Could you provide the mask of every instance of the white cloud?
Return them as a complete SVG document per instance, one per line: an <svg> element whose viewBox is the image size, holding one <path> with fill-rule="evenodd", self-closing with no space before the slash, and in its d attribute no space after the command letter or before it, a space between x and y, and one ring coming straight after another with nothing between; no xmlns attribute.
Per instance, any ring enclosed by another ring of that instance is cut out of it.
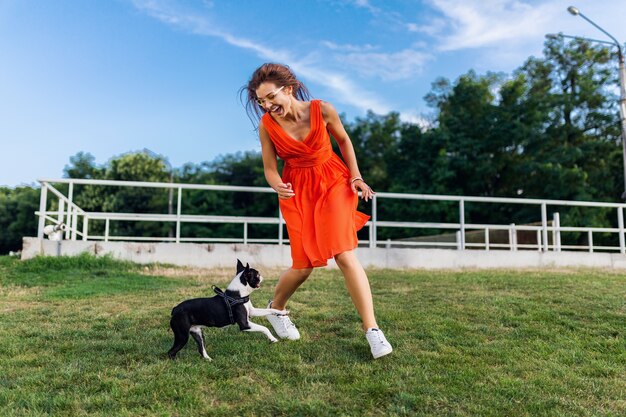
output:
<svg viewBox="0 0 626 417"><path fill-rule="evenodd" d="M184 12L173 8L167 4L154 0L133 0L133 4L140 10L152 17L164 23L190 32L197 35L217 37L230 44L237 47L250 50L257 53L261 58L283 62L292 60L288 51L269 48L257 43L244 38L239 38L221 30L211 23L207 17L190 12Z"/></svg>
<svg viewBox="0 0 626 417"><path fill-rule="evenodd" d="M386 81L409 79L421 73L426 62L433 57L429 54L410 49L406 49L401 51L393 53L350 53L342 55L337 55L335 58L340 62L345 63L365 77L378 77Z"/></svg>
<svg viewBox="0 0 626 417"><path fill-rule="evenodd" d="M425 116L421 114L417 114L414 110L407 110L400 113L400 119L404 122L418 125L421 129L426 130L433 127L434 123L435 123L432 117Z"/></svg>
<svg viewBox="0 0 626 417"><path fill-rule="evenodd" d="M446 51L497 45L503 42L515 42L544 33L553 17L561 8L561 1L533 5L517 0L429 0L433 7L439 10L447 19L447 24L439 28L431 26L430 30L439 29L441 33L439 49Z"/></svg>
<svg viewBox="0 0 626 417"><path fill-rule="evenodd" d="M428 24L407 23L407 31L427 34L439 39L439 50L448 51L482 47L499 47L538 41L541 43L545 34L563 31L573 34L595 38L604 38L603 34L583 19L571 16L565 9L571 4L571 0L543 0L539 1L523 0L428 0L429 5L444 17L430 19ZM591 18L619 39L626 36L626 27L623 23L623 17L626 13L626 2L618 2L607 0L587 1L579 0L580 5L586 15Z"/></svg>
<svg viewBox="0 0 626 417"><path fill-rule="evenodd" d="M332 50L336 51L359 52L371 51L377 49L375 46L368 44L362 45L342 44L338 44L334 42L330 41L322 41L321 44L325 47Z"/></svg>
<svg viewBox="0 0 626 417"><path fill-rule="evenodd" d="M360 45L344 44L340 45L330 41L323 41L322 45L335 52L332 57L336 62L366 78L376 77L386 81L394 81L408 79L412 78L421 73L427 61L433 58L431 55L417 50L413 48L408 48L398 52L384 53L386 52L371 52L378 48L370 44ZM425 44L413 46L423 48Z"/></svg>
<svg viewBox="0 0 626 417"><path fill-rule="evenodd" d="M391 108L376 96L357 85L346 75L309 66L300 66L297 62L290 65L298 75L322 85L328 88L329 92L335 95L337 99L344 103L349 104L364 111L371 110L377 113L382 114L390 112Z"/></svg>
<svg viewBox="0 0 626 417"><path fill-rule="evenodd" d="M562 32L568 34L593 38L606 39L602 33L581 18L572 16L565 10L572 4L570 0L427 0L437 15L426 16L427 24L411 23L406 24L407 31L415 33L423 33L435 39L437 51L456 51L481 48L471 66L480 71L491 70L509 71L523 62L528 56L540 54L546 34ZM626 2L616 2L608 0L579 1L580 10L620 40L626 38L626 27L623 23L623 17L626 13Z"/></svg>
<svg viewBox="0 0 626 417"><path fill-rule="evenodd" d="M370 0L350 0L351 3L358 7L366 9L370 12L374 14L380 13L380 9L371 5L369 1Z"/></svg>
<svg viewBox="0 0 626 417"><path fill-rule="evenodd" d="M427 35L433 36L438 35L443 32L447 25L447 20L440 18L433 18L435 19L430 19L428 24L424 25L419 25L415 23L404 24L409 32L419 33L423 33Z"/></svg>
<svg viewBox="0 0 626 417"><path fill-rule="evenodd" d="M327 70L319 63L314 62L315 54L311 54L301 59L295 58L290 51L275 49L251 40L235 36L218 28L209 21L207 17L191 12L184 12L172 7L171 4L156 0L132 0L137 9L158 20L171 26L188 31L197 35L217 37L233 46L251 51L264 60L284 63L290 66L298 76L314 82L327 88L329 93L334 95L340 102L351 105L363 111L371 110L377 113L388 113L392 109L373 93L355 84L347 75Z"/></svg>

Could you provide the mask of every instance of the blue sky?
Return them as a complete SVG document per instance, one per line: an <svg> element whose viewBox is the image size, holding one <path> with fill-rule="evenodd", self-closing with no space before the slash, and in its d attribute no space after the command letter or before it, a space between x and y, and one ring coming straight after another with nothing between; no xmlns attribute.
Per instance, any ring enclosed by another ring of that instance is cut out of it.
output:
<svg viewBox="0 0 626 417"><path fill-rule="evenodd" d="M32 184L39 178L59 178L72 155L80 151L92 153L99 165L118 154L147 148L168 158L173 166L212 160L222 154L261 149L254 130L239 101L237 92L257 66L267 61L288 63L316 97L332 102L350 120L363 115L369 109L381 114L397 110L405 120L422 121L431 111L422 99L439 75L453 80L469 70L512 72L530 55L541 55L545 33L557 32L603 39L603 35L581 18L571 16L565 9L572 4L623 42L626 38L626 1L496 0L337 0L0 0L0 185Z"/></svg>

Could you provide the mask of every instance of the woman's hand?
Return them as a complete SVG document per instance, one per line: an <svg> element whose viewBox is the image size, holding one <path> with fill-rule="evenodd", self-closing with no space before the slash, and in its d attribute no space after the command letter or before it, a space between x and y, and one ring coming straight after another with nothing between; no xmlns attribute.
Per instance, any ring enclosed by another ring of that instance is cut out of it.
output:
<svg viewBox="0 0 626 417"><path fill-rule="evenodd" d="M361 179L357 177L351 184L352 191L356 193L361 190L361 198L366 202L374 196L375 192Z"/></svg>
<svg viewBox="0 0 626 417"><path fill-rule="evenodd" d="M276 192L277 192L279 199L287 199L291 198L296 195L295 194L292 188L292 184L290 183L278 183L277 185L273 187Z"/></svg>

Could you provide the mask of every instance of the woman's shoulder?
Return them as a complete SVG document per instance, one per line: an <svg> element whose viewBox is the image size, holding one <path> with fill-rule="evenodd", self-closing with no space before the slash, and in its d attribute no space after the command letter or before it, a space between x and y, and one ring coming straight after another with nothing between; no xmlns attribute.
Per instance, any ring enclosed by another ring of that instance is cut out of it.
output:
<svg viewBox="0 0 626 417"><path fill-rule="evenodd" d="M332 112L337 113L337 110L335 110L335 106L333 106L330 102L322 100L314 100L319 102L319 105L322 110L322 115L323 113L326 117L326 114L334 113Z"/></svg>
<svg viewBox="0 0 626 417"><path fill-rule="evenodd" d="M329 102L321 100L316 100L320 102L319 103L321 111L323 118L327 121L336 117L338 117L338 114L334 106Z"/></svg>
<svg viewBox="0 0 626 417"><path fill-rule="evenodd" d="M260 130L261 128L265 130L267 125L270 124L271 121L273 121L269 112L265 112L261 117L259 121L259 125L258 126Z"/></svg>

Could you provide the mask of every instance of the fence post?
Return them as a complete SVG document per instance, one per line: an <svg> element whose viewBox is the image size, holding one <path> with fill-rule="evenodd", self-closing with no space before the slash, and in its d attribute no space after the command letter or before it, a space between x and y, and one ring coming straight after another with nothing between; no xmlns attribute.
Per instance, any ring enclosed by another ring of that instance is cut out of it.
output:
<svg viewBox="0 0 626 417"><path fill-rule="evenodd" d="M61 199L59 199L58 207L57 220L59 224L66 224L67 226L71 226L71 223L69 215L66 223L65 218L65 202Z"/></svg>
<svg viewBox="0 0 626 417"><path fill-rule="evenodd" d="M72 240L77 240L77 232L78 214L76 209L72 210L73 214L72 213L72 218L71 222L72 226Z"/></svg>
<svg viewBox="0 0 626 417"><path fill-rule="evenodd" d="M47 198L47 194L48 186L46 182L42 183L40 198L39 217L38 232L38 236L37 234L38 239L43 239L44 235L45 219L46 214Z"/></svg>
<svg viewBox="0 0 626 417"><path fill-rule="evenodd" d="M109 237L109 233L110 219L108 218L106 218L105 223L105 234L104 241L107 242L108 242Z"/></svg>
<svg viewBox="0 0 626 417"><path fill-rule="evenodd" d="M590 230L588 230L588 246L589 252L593 253L593 237L592 233L594 233Z"/></svg>
<svg viewBox="0 0 626 417"><path fill-rule="evenodd" d="M517 251L517 237L516 232L515 223L511 223L510 226L509 232L509 236L510 250L513 251Z"/></svg>
<svg viewBox="0 0 626 417"><path fill-rule="evenodd" d="M247 244L248 234L247 222L244 221L243 224L243 244Z"/></svg>
<svg viewBox="0 0 626 417"><path fill-rule="evenodd" d="M73 199L73 187L74 183L70 181L68 189L68 199L67 216L68 222L69 222L71 214ZM71 228L69 227L68 226L65 232L65 239L70 239L71 235ZM75 228L78 225L74 225Z"/></svg>
<svg viewBox="0 0 626 417"><path fill-rule="evenodd" d="M182 187L178 187L177 202L176 228L176 232L175 243L180 243L181 222L182 206Z"/></svg>
<svg viewBox="0 0 626 417"><path fill-rule="evenodd" d="M283 218L281 210L280 211L280 207L278 211L279 213L278 232L278 243L279 245L283 245Z"/></svg>
<svg viewBox="0 0 626 417"><path fill-rule="evenodd" d="M553 242L554 250L558 252L562 251L561 250L561 246L560 223L560 215L558 212L554 212L556 213L553 213Z"/></svg>
<svg viewBox="0 0 626 417"><path fill-rule="evenodd" d="M542 229L543 251L546 252L549 250L548 241L547 214L547 207L546 203L542 203L541 206Z"/></svg>
<svg viewBox="0 0 626 417"><path fill-rule="evenodd" d="M626 252L625 240L624 235L624 224L623 207L619 207L618 210L618 221L619 233L618 231L619 236L620 252L621 254L625 254Z"/></svg>
<svg viewBox="0 0 626 417"><path fill-rule="evenodd" d="M462 249L461 240L461 232L457 230L455 234L456 236L457 250L461 250Z"/></svg>
<svg viewBox="0 0 626 417"><path fill-rule="evenodd" d="M88 240L88 218L87 216L83 216L83 236L82 240L84 241Z"/></svg>
<svg viewBox="0 0 626 417"><path fill-rule="evenodd" d="M377 238L377 197L376 195L373 195L372 200L372 214L370 226L370 237L369 248L376 248Z"/></svg>
<svg viewBox="0 0 626 417"><path fill-rule="evenodd" d="M460 249L463 250L465 249L465 227L464 206L464 200L462 199L460 200L459 201L459 205L460 227L460 239L459 241L460 245Z"/></svg>
<svg viewBox="0 0 626 417"><path fill-rule="evenodd" d="M490 250L489 231L489 228L485 228L485 250L488 251Z"/></svg>

